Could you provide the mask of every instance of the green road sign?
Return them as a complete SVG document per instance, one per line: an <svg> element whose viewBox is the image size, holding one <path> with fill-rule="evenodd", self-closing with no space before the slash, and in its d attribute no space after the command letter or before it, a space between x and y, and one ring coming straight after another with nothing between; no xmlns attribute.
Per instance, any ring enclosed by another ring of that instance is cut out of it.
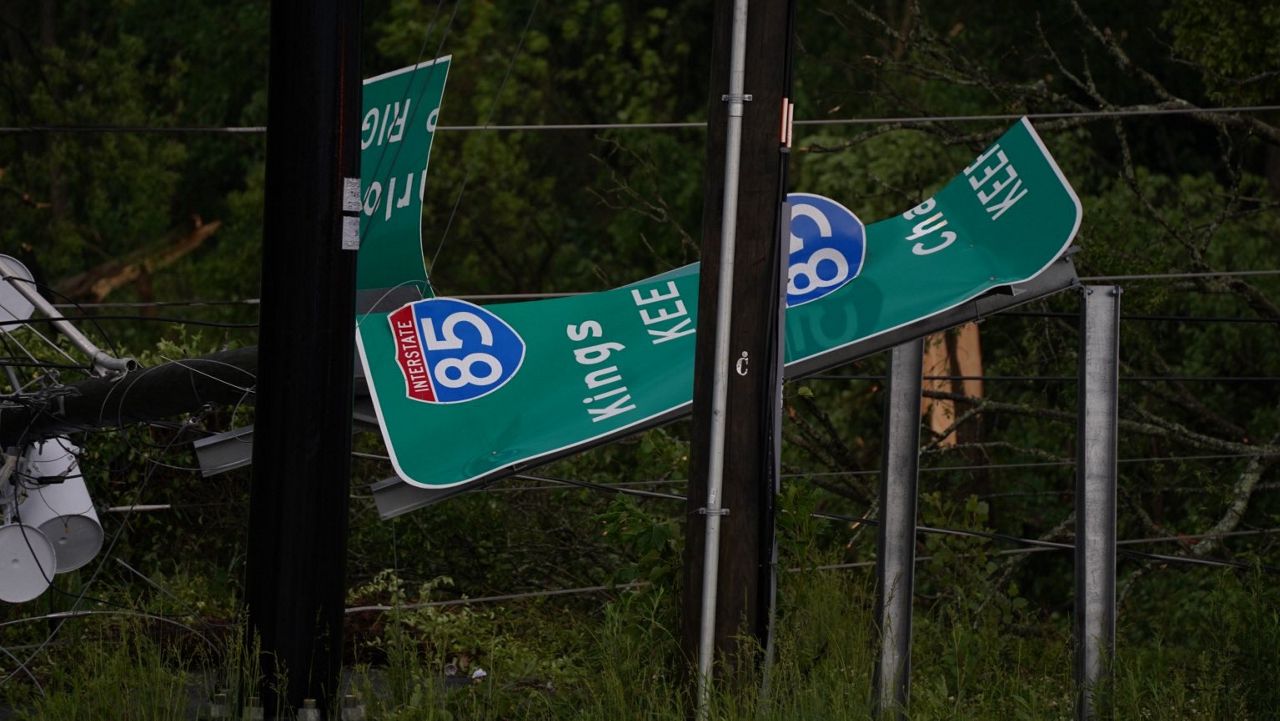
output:
<svg viewBox="0 0 1280 721"><path fill-rule="evenodd" d="M789 309L786 318L786 358L788 365L831 354L841 348L954 307L993 288L1026 281L1043 271L1066 249L1078 230L1081 214L1079 200L1028 120L1022 119L931 198L900 215L870 225L862 275L821 300Z"/></svg>
<svg viewBox="0 0 1280 721"><path fill-rule="evenodd" d="M580 296L482 307L444 297L410 303L393 312L364 314L357 323L359 348L385 440L398 476L411 484L438 489L499 477L546 459L679 416L691 406L699 266L691 265L623 288ZM815 370L827 359L836 364L850 345L947 311L994 288L1027 281L1043 271L1064 252L1077 232L1081 215L1079 201L1029 123L1024 118L933 197L905 213L864 228L838 202L800 193L790 197L791 225L785 341L787 366Z"/></svg>
<svg viewBox="0 0 1280 721"><path fill-rule="evenodd" d="M363 87L363 113L361 125L361 188L363 206L360 225L361 244L358 255L357 288L362 289L386 288L411 282L425 293L429 290L421 242L421 209L430 151L451 59L446 56L367 79Z"/></svg>

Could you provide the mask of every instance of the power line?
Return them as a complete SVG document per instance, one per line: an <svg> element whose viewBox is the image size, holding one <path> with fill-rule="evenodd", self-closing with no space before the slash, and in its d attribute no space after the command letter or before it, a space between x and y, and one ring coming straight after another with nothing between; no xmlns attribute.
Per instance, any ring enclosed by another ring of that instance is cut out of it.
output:
<svg viewBox="0 0 1280 721"><path fill-rule="evenodd" d="M429 607L454 606L560 596L631 590L649 585L647 582L633 582L616 586L606 585L524 592L490 596L426 602L394 606L382 605L370 605L347 608L345 614L351 614L366 612L384 612L398 610L412 610Z"/></svg>
<svg viewBox="0 0 1280 721"><path fill-rule="evenodd" d="M603 484L574 479L518 474L514 478L588 489L623 495L685 501L685 497L680 495L636 490L625 487L621 484ZM1075 466L1075 460L1016 463L921 467L919 472L949 472L1009 469L1060 467ZM1262 454L1206 454L1178 456L1118 459L1118 463L1138 464L1143 463L1178 462L1252 458ZM781 478L798 479L817 477L874 476L880 474L878 470L869 470L813 472L809 473L782 473ZM687 482L687 479L662 479L649 484ZM554 490L555 485L518 489L523 490Z"/></svg>
<svg viewBox="0 0 1280 721"><path fill-rule="evenodd" d="M1119 318L1123 321L1135 321L1209 323L1233 323L1278 325L1280 321L1268 318L1233 316L1198 316L1143 314L1122 314ZM1079 313L1064 311L1038 311L1011 310L1001 312L999 316L1012 317L1058 318L1079 319Z"/></svg>
<svg viewBox="0 0 1280 721"><path fill-rule="evenodd" d="M957 557L973 557L978 555L995 556L1008 556L1059 551L1064 550L1055 545L1050 547L1036 546L1000 550L985 554L961 554ZM791 572L837 570L875 567L876 561L861 561L848 563L827 564L805 568L795 567L787 569ZM1117 541L1117 546L1151 544L1209 537L1208 534L1195 534L1177 537L1126 539ZM1222 537L1279 533L1280 529L1263 529L1250 531L1239 531L1217 534ZM916 556L917 563L934 559L935 556ZM1185 560L1182 556L1177 558Z"/></svg>
<svg viewBox="0 0 1280 721"><path fill-rule="evenodd" d="M1280 111L1280 104L1218 107L1142 108L1090 111L921 116L899 116L795 120L796 126L921 125L940 123L965 123L1018 120L1024 117L1034 120L1069 119L1102 119L1131 117L1157 117L1241 113L1260 113ZM0 135L33 134L110 134L123 133L173 135L201 134L264 135L267 126L179 126L173 127L122 125L45 125L0 126ZM678 122L504 124L438 126L435 132L507 132L706 129L706 121Z"/></svg>
<svg viewBox="0 0 1280 721"><path fill-rule="evenodd" d="M989 532L916 525L917 533L975 538L1015 543L1022 545L1055 550L1075 550L1075 544L1026 538L995 532ZM1217 559L1157 554L1118 548L1117 554L1145 560L1245 569L1255 568L1252 564ZM873 525L879 525L879 520L825 512L814 512L809 515L820 519ZM1280 572L1280 570L1269 566L1260 567L1270 572ZM1201 537L1207 537L1211 534L1205 534Z"/></svg>
<svg viewBox="0 0 1280 721"><path fill-rule="evenodd" d="M140 315L95 315L65 316L58 318L33 317L25 320L18 320L0 321L0 332L6 327L26 325L32 323L55 323L61 321L116 321L155 322L173 324L228 328L257 328L259 323L240 323Z"/></svg>
<svg viewBox="0 0 1280 721"><path fill-rule="evenodd" d="M515 478L555 484L560 484L622 495L680 501L686 501L685 496L659 492L638 490L631 488L622 487L612 484L600 484L586 481L521 474L515 476Z"/></svg>
<svg viewBox="0 0 1280 721"><path fill-rule="evenodd" d="M242 135L249 136L266 134L266 126L175 126L171 127L157 126L113 125L45 125L0 126L0 135L54 134L71 135L130 134L171 135Z"/></svg>
<svg viewBox="0 0 1280 721"><path fill-rule="evenodd" d="M1204 108L1189 107L1177 108L1139 108L1095 111L1082 111L957 115L835 119L829 120L797 120L794 125L815 126L840 125L895 124L958 123L1019 120L1024 117L1034 120L1085 118L1101 119L1129 117L1172 116L1183 115L1268 112L1280 110L1280 105L1253 105Z"/></svg>
<svg viewBox="0 0 1280 721"><path fill-rule="evenodd" d="M55 303L51 305L59 309L72 308L143 308L176 307L221 306L246 305L260 305L260 298L248 298L246 299L212 300L195 299L191 300L159 301L120 302L89 302L72 304L66 303Z"/></svg>
<svg viewBox="0 0 1280 721"><path fill-rule="evenodd" d="M1275 276L1280 275L1280 269L1270 269L1268 270L1244 270L1152 274L1117 275L1080 277L1080 282L1098 282L1131 281L1177 279L1187 279L1221 277L1252 277Z"/></svg>
<svg viewBox="0 0 1280 721"><path fill-rule="evenodd" d="M346 608L346 614L420 609L430 607L457 606L569 595L579 595L632 590L650 585L647 581L618 585L605 585L523 592L479 597L432 601L392 606L380 604ZM923 526L918 528L919 532L970 537L974 536L1020 543L1029 548L997 551L988 555L1014 555L1024 553L1070 550L1074 548L1072 544L1023 538L1001 534ZM1249 569L1255 567L1250 564L1214 559L1204 559L1126 550L1119 551L1124 554L1149 560L1212 566ZM1177 537L1130 539L1117 541L1118 546L1139 545L1189 539L1207 538L1210 534L1196 534ZM790 568L790 572L849 569L875 566L875 560L845 564L831 564L806 568ZM855 521L874 525L876 520L831 514L813 514L826 520ZM1260 535L1280 532L1279 528L1251 531L1239 531L1219 535L1226 536ZM917 557L916 562L931 560L929 556Z"/></svg>
<svg viewBox="0 0 1280 721"><path fill-rule="evenodd" d="M534 132L545 131L584 131L607 130L654 130L705 129L707 124L703 121L671 122L600 123L561 123L539 124L477 125L441 126L437 130L449 132L474 132L487 131L510 132L530 131Z"/></svg>
<svg viewBox="0 0 1280 721"><path fill-rule="evenodd" d="M1120 376L1119 381L1142 382L1256 382L1263 383L1280 382L1280 377L1276 376ZM943 381L1024 382L1077 382L1078 376L997 376L975 375L926 375L921 378L926 381ZM841 374L816 374L802 380L849 380L882 381L886 379L885 375Z"/></svg>
<svg viewBox="0 0 1280 721"><path fill-rule="evenodd" d="M587 481L528 474L517 474L510 477L522 480L529 480L551 485L499 488L476 488L469 492L503 492L567 490L568 486L616 494L684 501L685 497L680 495L633 490L632 486L646 486L687 483L687 479L661 479L624 483L604 484ZM1076 464L1075 460L1046 461L922 467L918 470L923 473L1070 467ZM1118 463L1133 464L1185 462L1219 460L1234 460L1256 457L1267 453L1247 454L1212 454L1118 459ZM878 476L879 469L863 470L799 472L781 473L781 479L799 479L824 477ZM389 462L390 457L376 454L355 453L358 457Z"/></svg>
<svg viewBox="0 0 1280 721"><path fill-rule="evenodd" d="M1062 467L1075 466L1076 460L1063 460L1059 461L1047 461L954 466L933 466L919 468L920 473L933 472L974 471L1002 469L1006 470L1013 469ZM1137 464L1240 459L1269 455L1264 452L1246 454L1214 454L1118 459L1117 463ZM781 474L785 478L859 476L874 476L879 474L879 470L859 470L855 471L833 471Z"/></svg>
<svg viewBox="0 0 1280 721"><path fill-rule="evenodd" d="M260 305L260 299L256 298L213 300L206 299L136 302L109 302L69 304L52 304L57 308L137 308ZM480 303L493 302L517 302L587 295L597 291L562 291L558 292L537 292L457 294L448 297ZM1280 275L1280 270L1216 271L1202 274L1184 273L1102 276L1082 277L1081 281L1101 281L1115 279L1150 279L1203 277L1262 276ZM1212 323L1223 322L1278 324L1273 319L1226 316L1127 315L1122 315L1121 320L1196 322ZM1078 314L1069 312L1009 310L991 317L1045 317L1078 318Z"/></svg>

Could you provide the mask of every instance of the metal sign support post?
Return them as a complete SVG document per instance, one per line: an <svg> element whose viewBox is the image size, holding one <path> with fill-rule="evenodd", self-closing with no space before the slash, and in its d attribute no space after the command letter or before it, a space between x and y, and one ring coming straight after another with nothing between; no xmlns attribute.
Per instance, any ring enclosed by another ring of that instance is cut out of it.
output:
<svg viewBox="0 0 1280 721"><path fill-rule="evenodd" d="M923 340L918 338L894 347L891 352L880 476L880 514L877 544L877 577L876 616L880 642L873 679L873 719L905 719L909 697L912 608L915 552L920 413L922 386Z"/></svg>
<svg viewBox="0 0 1280 721"><path fill-rule="evenodd" d="M698 650L697 711L699 718L706 718L714 653L714 638L719 555L720 517L729 510L721 508L730 345L739 175L744 99L747 0L734 0L729 83L729 93L725 96L728 112L722 212L721 252L717 306L707 495L700 631Z"/></svg>
<svg viewBox="0 0 1280 721"><path fill-rule="evenodd" d="M1094 697L1097 684L1105 678L1114 648L1116 612L1116 551L1119 328L1120 287L1114 286L1086 286L1083 291L1080 337L1076 499L1074 652L1077 689L1076 719L1086 721L1099 717Z"/></svg>

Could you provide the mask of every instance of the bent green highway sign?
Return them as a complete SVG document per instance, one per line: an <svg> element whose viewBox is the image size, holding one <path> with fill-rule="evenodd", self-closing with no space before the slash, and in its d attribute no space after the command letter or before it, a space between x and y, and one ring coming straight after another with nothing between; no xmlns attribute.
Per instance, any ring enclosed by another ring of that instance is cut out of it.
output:
<svg viewBox="0 0 1280 721"><path fill-rule="evenodd" d="M451 60L450 55L366 79L363 88L363 112L361 124L361 185L360 246L358 254L357 285L359 289L378 289L411 283L424 292L429 288L421 244L421 216L429 156Z"/></svg>
<svg viewBox="0 0 1280 721"><path fill-rule="evenodd" d="M932 197L906 212L869 226L867 256L860 276L820 301L788 309L786 320L786 359L789 366L830 355L844 347L952 308L993 288L1020 283L1036 276L1058 258L1075 236L1082 216L1079 200L1028 120L1022 119Z"/></svg>
<svg viewBox="0 0 1280 721"><path fill-rule="evenodd" d="M457 299L435 298L410 303L390 313L369 313L357 321L357 341L386 444L398 475L411 484L436 490L496 478L544 460L669 420L688 411L691 406L699 266L692 265L621 288L573 297L480 307ZM1030 124L1024 119L1003 135L933 197L900 215L865 227L841 204L818 195L794 194L788 198L791 211L785 349L788 370L840 363L852 345L949 311L993 289L1030 281L1061 256L1074 237L1081 218L1080 202Z"/></svg>

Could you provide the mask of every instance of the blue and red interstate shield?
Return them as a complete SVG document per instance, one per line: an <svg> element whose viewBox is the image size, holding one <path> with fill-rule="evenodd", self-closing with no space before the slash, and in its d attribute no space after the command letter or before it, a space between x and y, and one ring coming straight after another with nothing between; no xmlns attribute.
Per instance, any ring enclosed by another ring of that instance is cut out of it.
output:
<svg viewBox="0 0 1280 721"><path fill-rule="evenodd" d="M407 398L427 403L458 403L473 400L500 388L516 374L524 360L525 342L510 325L483 307L454 298L432 298L407 304L389 314L388 318L396 348L396 360L404 377Z"/></svg>

